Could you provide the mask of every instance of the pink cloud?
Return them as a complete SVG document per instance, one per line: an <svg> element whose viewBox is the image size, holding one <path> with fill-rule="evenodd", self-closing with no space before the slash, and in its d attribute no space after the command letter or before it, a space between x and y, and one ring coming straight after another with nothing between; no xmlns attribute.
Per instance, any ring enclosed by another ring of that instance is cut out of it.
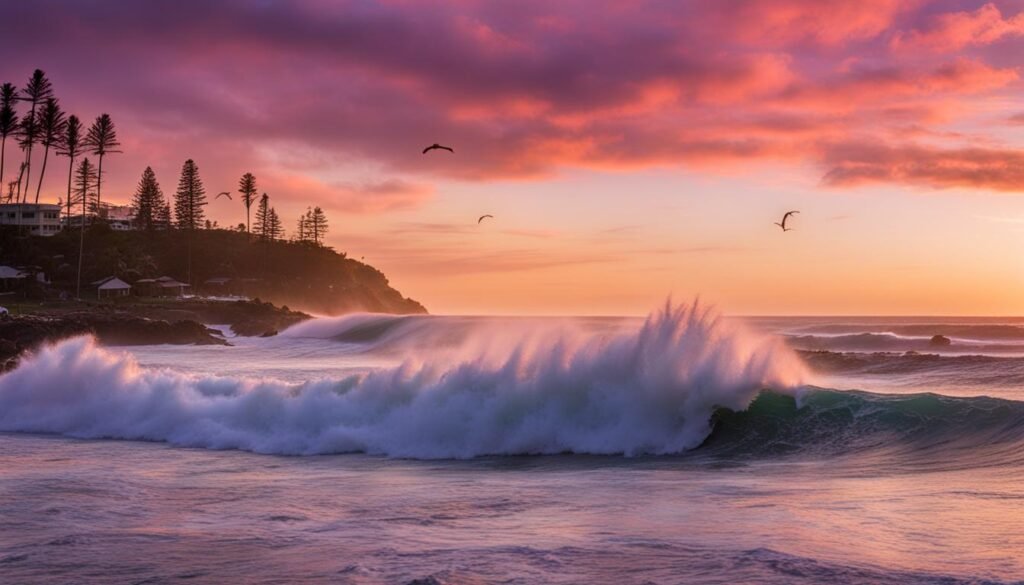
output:
<svg viewBox="0 0 1024 585"><path fill-rule="evenodd" d="M0 80L23 81L35 66L46 68L67 108L87 120L104 110L115 116L126 152L109 160L111 190L127 198L145 165L153 165L166 189L173 185L182 160L194 157L211 187L228 188L245 171L254 171L275 199L302 208L309 202L361 214L413 208L430 199L434 179L482 180L543 178L568 167L626 169L653 166L701 167L781 160L822 165L831 185L852 185L861 174L911 182L913 173L882 171L835 158L834 144L855 140L885 146L911 138L952 151L979 146L989 129L956 127L981 99L1019 96L1021 53L993 55L977 49L967 54L891 51L891 42L943 46L977 46L1014 36L1021 17L992 3L979 9L956 2L942 15L925 1L869 0L699 0L687 3L566 1L478 2L331 2L255 3L233 0L203 2L201 19L168 0L113 5L41 0L12 4L0 26L0 50L12 57L0 64ZM421 155L420 148L435 141L455 145L456 155ZM344 168L374 169L370 180L339 179Z"/></svg>
<svg viewBox="0 0 1024 585"><path fill-rule="evenodd" d="M827 155L826 163L833 166L823 179L826 184L838 186L849 186L873 183L900 183L938 188L959 188L982 189L1006 192L1019 192L1024 184L1024 152L1005 148L943 148L909 144L891 146L882 144L854 143L835 146Z"/></svg>
<svg viewBox="0 0 1024 585"><path fill-rule="evenodd" d="M1024 35L1024 11L1010 18L1004 18L1000 8L991 2L972 12L965 11L939 14L932 19L925 28L899 33L892 40L892 48L905 50L922 49L934 51L953 51L973 45L987 45L1005 38Z"/></svg>

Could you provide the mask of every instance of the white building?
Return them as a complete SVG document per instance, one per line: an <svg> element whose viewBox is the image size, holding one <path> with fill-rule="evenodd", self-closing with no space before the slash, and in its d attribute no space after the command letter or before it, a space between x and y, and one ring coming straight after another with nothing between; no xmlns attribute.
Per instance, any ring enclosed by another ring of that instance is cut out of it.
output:
<svg viewBox="0 0 1024 585"><path fill-rule="evenodd" d="M0 225L23 226L31 235L44 236L52 236L61 230L61 207L55 204L24 204L14 203L12 204L0 204Z"/></svg>

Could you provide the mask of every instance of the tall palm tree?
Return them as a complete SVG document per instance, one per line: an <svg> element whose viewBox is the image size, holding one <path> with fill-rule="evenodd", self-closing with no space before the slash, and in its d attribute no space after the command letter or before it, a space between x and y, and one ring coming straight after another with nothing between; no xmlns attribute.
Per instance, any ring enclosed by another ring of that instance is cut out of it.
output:
<svg viewBox="0 0 1024 585"><path fill-rule="evenodd" d="M64 133L57 154L69 158L69 167L67 191L67 216L69 224L72 212L72 178L74 169L75 159L81 154L83 146L83 127L78 117L74 115L68 117L64 130Z"/></svg>
<svg viewBox="0 0 1024 585"><path fill-rule="evenodd" d="M109 153L121 153L117 148L121 145L117 140L115 128L110 116L105 113L96 118L85 139L84 145L90 152L98 156L96 200L97 212L101 204L101 191L102 173L104 156Z"/></svg>
<svg viewBox="0 0 1024 585"><path fill-rule="evenodd" d="M44 147L44 157L38 180L35 202L38 205L42 182L45 175L50 147L59 146L63 140L67 123L64 112L60 108L59 101L52 97L45 101L39 113L40 144Z"/></svg>
<svg viewBox="0 0 1024 585"><path fill-rule="evenodd" d="M23 200L27 200L31 174L31 161L33 148L39 134L39 126L36 114L37 105L53 96L52 85L42 70L36 69L18 98L21 101L30 102L30 109L28 115L22 118L21 138L20 145L26 153L25 161L26 165L25 187Z"/></svg>
<svg viewBox="0 0 1024 585"><path fill-rule="evenodd" d="M18 119L14 105L17 98L17 91L14 85L10 83L4 83L0 88L0 137L2 137L2 145L0 145L0 183L4 175L4 168L6 144L6 140L8 136L16 132L18 125Z"/></svg>

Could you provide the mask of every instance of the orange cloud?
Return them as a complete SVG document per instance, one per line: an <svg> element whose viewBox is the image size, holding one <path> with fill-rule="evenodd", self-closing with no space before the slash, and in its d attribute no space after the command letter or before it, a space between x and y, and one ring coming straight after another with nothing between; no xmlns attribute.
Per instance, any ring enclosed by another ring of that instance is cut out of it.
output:
<svg viewBox="0 0 1024 585"><path fill-rule="evenodd" d="M1024 151L998 148L942 148L913 145L888 146L883 144L858 144L839 145L829 152L826 161L831 167L823 179L825 185L848 186L879 182L900 183L941 188L963 187L1008 192L1020 192L1024 187Z"/></svg>
<svg viewBox="0 0 1024 585"><path fill-rule="evenodd" d="M267 181L268 191L274 197L280 196L289 201L321 206L329 209L351 213L378 213L416 207L424 202L433 195L433 189L428 186L392 179L376 182L356 183L334 182L326 182L304 175L271 176Z"/></svg>

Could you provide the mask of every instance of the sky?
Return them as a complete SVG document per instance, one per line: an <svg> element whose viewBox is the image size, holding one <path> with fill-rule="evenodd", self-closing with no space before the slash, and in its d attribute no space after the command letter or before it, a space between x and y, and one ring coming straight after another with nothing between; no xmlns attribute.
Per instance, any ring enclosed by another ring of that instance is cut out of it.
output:
<svg viewBox="0 0 1024 585"><path fill-rule="evenodd" d="M643 314L668 298L701 298L735 314L1022 315L1024 307L1024 0L995 2L902 0L480 1L301 1L241 0L119 2L37 0L5 4L0 22L0 79L22 86L36 67L46 71L65 110L87 121L104 112L112 115L124 153L106 157L104 200L128 202L145 166L152 166L166 195L173 193L183 161L194 158L209 193L235 189L240 175L251 171L290 231L307 206L321 205L330 220L329 246L384 270L393 285L437 313L554 314ZM206 214L223 226L244 222L244 209L237 199L211 201ZM55 159L44 184L44 198L55 200L63 194L62 159ZM773 224L790 209L799 210L786 234ZM455 148L423 155L420 150L435 141Z"/></svg>

